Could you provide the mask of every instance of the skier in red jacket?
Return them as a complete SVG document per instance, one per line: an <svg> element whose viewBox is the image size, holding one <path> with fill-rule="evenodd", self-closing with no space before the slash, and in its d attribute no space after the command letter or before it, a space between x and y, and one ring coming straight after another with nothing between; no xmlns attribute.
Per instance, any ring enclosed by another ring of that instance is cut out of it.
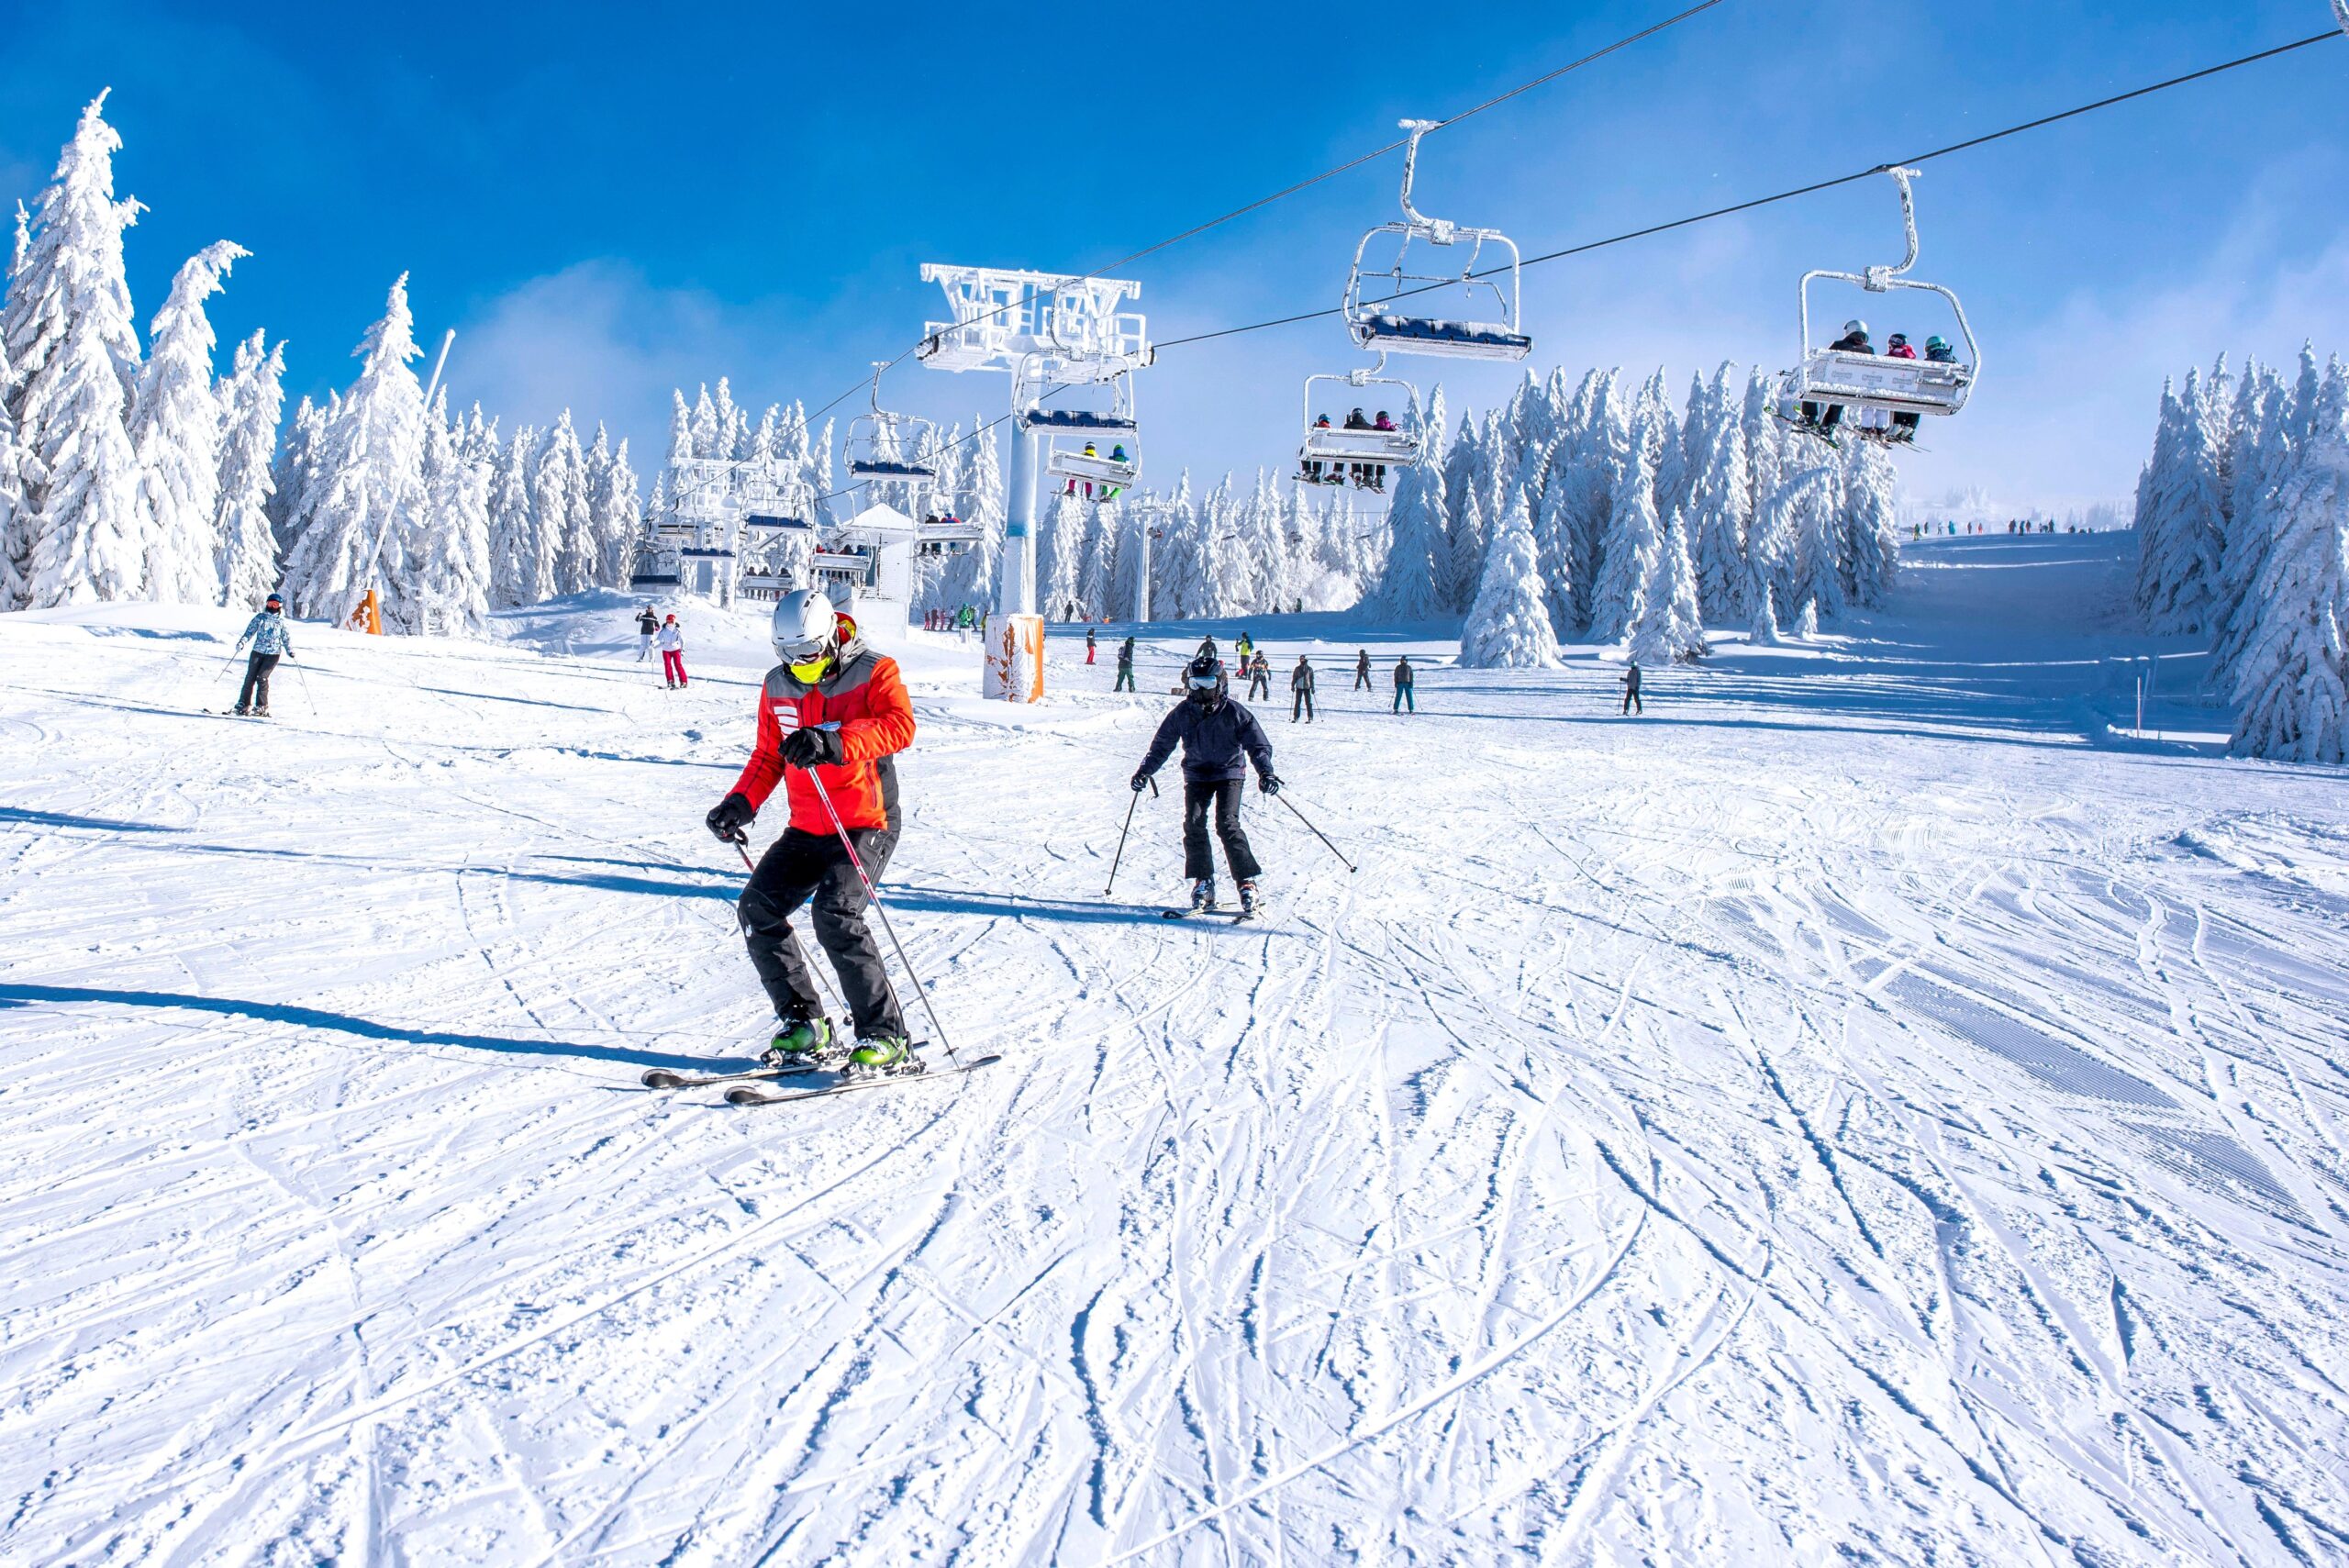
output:
<svg viewBox="0 0 2349 1568"><path fill-rule="evenodd" d="M844 830L867 874L878 882L902 828L893 756L911 745L916 728L910 700L896 662L869 649L821 593L803 589L784 596L774 613L772 641L780 663L767 674L759 700L755 747L732 792L707 815L707 826L719 839L735 841L781 781L789 801L789 825L759 863L738 902L738 914L751 960L780 1018L766 1057L776 1065L835 1059L841 1053L790 922L794 911L807 904L815 936L832 963L858 1034L851 1062L868 1071L903 1067L911 1053L904 1018L864 917L866 892L841 837Z"/></svg>

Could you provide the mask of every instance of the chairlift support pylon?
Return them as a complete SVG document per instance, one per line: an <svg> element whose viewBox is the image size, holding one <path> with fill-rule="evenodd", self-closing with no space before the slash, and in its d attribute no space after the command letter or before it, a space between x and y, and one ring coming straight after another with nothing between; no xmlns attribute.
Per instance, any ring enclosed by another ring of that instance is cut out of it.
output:
<svg viewBox="0 0 2349 1568"><path fill-rule="evenodd" d="M1803 273L1798 289L1801 362L1782 376L1777 409L1783 417L1798 418L1800 405L1839 406L1865 414L1952 416L1964 409L1981 368L1978 346L1959 297L1946 286L1905 277L1919 259L1920 242L1911 183L1920 171L1890 165L1882 172L1893 179L1899 192L1907 246L1904 260L1893 266L1870 266L1859 273L1819 268ZM1809 289L1820 278L1846 282L1876 295L1906 289L1935 294L1948 303L1965 344L1965 358L1957 362L1914 360L1813 347Z"/></svg>
<svg viewBox="0 0 2349 1568"><path fill-rule="evenodd" d="M1403 220L1375 226L1358 243L1344 297L1343 315L1356 344L1365 350L1488 361L1520 361L1531 350L1531 339L1521 330L1520 251L1513 240L1497 229L1475 228L1422 215L1412 203L1419 141L1442 122L1407 119L1397 123L1408 133L1400 195ZM1471 306L1488 289L1498 303L1498 319L1453 319L1413 309L1406 303L1453 286L1461 289ZM1409 271L1414 243L1448 250L1466 240L1465 259L1457 273ZM1397 238L1392 267L1364 274L1364 260L1382 235ZM1478 264L1487 245L1507 253L1506 278L1480 277ZM1390 279L1392 290L1375 298L1364 297L1364 277Z"/></svg>
<svg viewBox="0 0 2349 1568"><path fill-rule="evenodd" d="M1341 373L1315 373L1307 377L1303 389L1304 431L1299 449L1299 478L1308 483L1336 484L1345 483L1347 469L1377 469L1382 489L1385 468L1415 466L1424 455L1425 426L1416 386L1407 380L1384 374L1386 356L1382 353L1377 364ZM1314 407L1315 383L1341 384L1357 390L1383 384L1399 389L1405 412L1402 423L1390 429L1317 424Z"/></svg>

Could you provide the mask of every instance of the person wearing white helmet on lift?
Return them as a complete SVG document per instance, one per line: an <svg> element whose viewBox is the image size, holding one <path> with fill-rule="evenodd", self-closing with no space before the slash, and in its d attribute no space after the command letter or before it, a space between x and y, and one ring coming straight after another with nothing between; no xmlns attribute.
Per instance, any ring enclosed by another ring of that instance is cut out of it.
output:
<svg viewBox="0 0 2349 1568"><path fill-rule="evenodd" d="M1844 334L1828 346L1831 350L1875 355L1868 327L1864 320L1854 318L1844 323ZM1818 403L1806 401L1801 406L1801 415L1804 425L1812 425L1829 435L1830 439L1844 411L1841 404L1827 405L1822 417Z"/></svg>
<svg viewBox="0 0 2349 1568"><path fill-rule="evenodd" d="M736 843L779 781L786 786L789 824L757 866L737 906L750 957L779 1016L766 1058L774 1066L835 1060L841 1054L790 922L805 904L818 941L831 961L859 1041L848 1057L855 1071L907 1070L911 1053L903 1015L865 920L866 894L856 862L877 883L896 844L902 824L894 755L910 746L917 728L909 696L896 662L868 648L820 592L802 590L785 595L774 612L772 641L779 664L767 674L759 700L755 748L733 789L705 818L714 836ZM841 837L854 844L853 862Z"/></svg>

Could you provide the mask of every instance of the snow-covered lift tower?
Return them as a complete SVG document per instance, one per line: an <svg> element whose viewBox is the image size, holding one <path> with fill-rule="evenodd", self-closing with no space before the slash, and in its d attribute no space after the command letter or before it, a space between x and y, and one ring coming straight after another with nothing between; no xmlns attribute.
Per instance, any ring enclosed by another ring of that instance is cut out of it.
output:
<svg viewBox="0 0 2349 1568"><path fill-rule="evenodd" d="M1012 436L997 610L1003 616L1035 613L1035 521L1039 447L1055 433L1050 416L1041 416L1042 396L1053 385L1111 385L1127 431L1132 431L1130 383L1123 379L1152 362L1144 317L1119 307L1140 295L1139 282L928 263L920 267L921 279L942 286L952 319L930 322L916 357L934 370L1001 372L1012 377Z"/></svg>

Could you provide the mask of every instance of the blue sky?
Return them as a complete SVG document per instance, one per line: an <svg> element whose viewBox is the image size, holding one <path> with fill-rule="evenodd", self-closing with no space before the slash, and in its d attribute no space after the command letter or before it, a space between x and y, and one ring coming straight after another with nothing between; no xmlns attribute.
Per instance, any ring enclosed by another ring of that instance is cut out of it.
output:
<svg viewBox="0 0 2349 1568"><path fill-rule="evenodd" d="M729 375L742 401L826 400L913 339L938 299L915 275L927 259L1075 271L1092 266L1390 139L1399 115L1442 116L1678 9L1680 1L1364 10L1203 4L1126 14L1096 6L1038 6L1020 27L956 7L705 7L655 22L640 7L165 6L5 4L0 31L0 196L32 195L85 99L111 85L119 187L150 206L128 242L142 328L181 259L217 237L250 248L215 311L224 339L260 325L287 339L295 390L337 385L392 276L408 270L422 337L457 327L451 389L507 417L543 422L563 405L630 434L648 470L659 452L670 386ZM2288 357L2304 336L2349 353L2349 39L1932 165L1919 184L1925 276L1959 289L1985 344L1986 375L1976 405L1903 466L1920 494L1976 484L2003 499L2059 505L2124 495L2148 439L2161 374L2225 350ZM2051 0L1796 6L1731 0L1668 33L1429 139L1419 193L1425 211L1507 228L1531 254L1864 166L2327 28L2325 0L2117 6ZM1794 355L1794 282L1804 267L1898 260L1897 208L1888 183L1869 183L1527 272L1533 365L1669 367L1675 388L1725 358L1780 368ZM1154 335L1166 338L1334 303L1359 230L1392 214L1399 160L1388 157L1137 266ZM1141 380L1147 462L1157 478L1288 461L1304 373L1359 361L1326 320L1171 352ZM906 368L890 379L894 401L952 418L1003 410L1004 381ZM1506 396L1516 370L1420 361L1456 407ZM1942 323L1870 304L1879 328Z"/></svg>

